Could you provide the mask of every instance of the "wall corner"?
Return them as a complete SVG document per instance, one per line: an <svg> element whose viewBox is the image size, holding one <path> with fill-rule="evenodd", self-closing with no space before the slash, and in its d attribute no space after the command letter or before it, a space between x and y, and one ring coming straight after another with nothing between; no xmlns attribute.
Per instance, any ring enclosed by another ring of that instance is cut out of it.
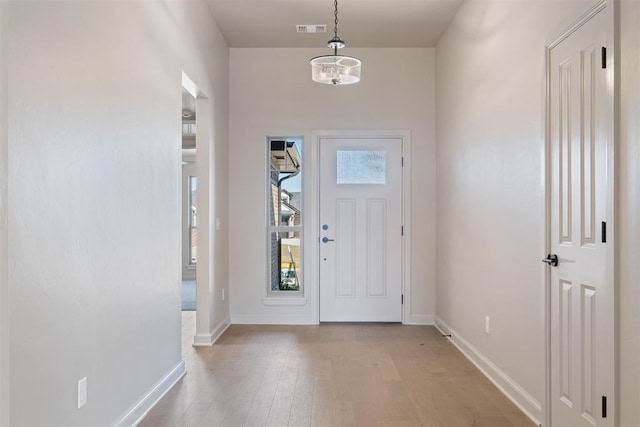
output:
<svg viewBox="0 0 640 427"><path fill-rule="evenodd" d="M7 2L0 1L0 426L9 425L9 318L8 313L9 309L8 274L8 230L7 226L8 184L8 147L7 78L7 37L8 11Z"/></svg>

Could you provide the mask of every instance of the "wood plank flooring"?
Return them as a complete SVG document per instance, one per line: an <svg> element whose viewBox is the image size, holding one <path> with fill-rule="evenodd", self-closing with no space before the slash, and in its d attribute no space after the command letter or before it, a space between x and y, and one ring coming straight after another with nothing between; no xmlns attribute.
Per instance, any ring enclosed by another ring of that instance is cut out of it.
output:
<svg viewBox="0 0 640 427"><path fill-rule="evenodd" d="M184 426L426 426L432 427L469 426L477 427L530 426L535 425L496 388L450 343L433 327L390 324L324 324L317 326L258 326L232 325L213 347L191 347L195 319L194 312L183 312L183 356L187 366L187 374L158 404L141 423L141 427Z"/></svg>

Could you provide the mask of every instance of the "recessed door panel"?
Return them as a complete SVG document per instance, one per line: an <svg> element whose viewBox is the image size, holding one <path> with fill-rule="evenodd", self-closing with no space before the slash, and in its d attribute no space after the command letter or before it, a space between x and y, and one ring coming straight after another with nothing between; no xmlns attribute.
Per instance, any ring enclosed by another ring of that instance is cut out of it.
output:
<svg viewBox="0 0 640 427"><path fill-rule="evenodd" d="M335 241L336 251L335 257L336 273L334 280L336 285L335 296L338 298L352 298L356 297L355 280L356 240L356 228L355 219L356 208L354 199L338 199L336 202L336 234L341 237Z"/></svg>
<svg viewBox="0 0 640 427"><path fill-rule="evenodd" d="M366 279L366 294L368 298L385 298L387 294L387 278L386 274L387 254L386 236L387 226L387 204L385 199L371 199L367 201L367 231L366 248L367 252Z"/></svg>

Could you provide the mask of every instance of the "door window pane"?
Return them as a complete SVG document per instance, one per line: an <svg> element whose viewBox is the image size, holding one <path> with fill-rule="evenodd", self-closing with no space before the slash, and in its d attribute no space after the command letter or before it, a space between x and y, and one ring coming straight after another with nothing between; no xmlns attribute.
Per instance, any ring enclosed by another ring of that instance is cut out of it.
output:
<svg viewBox="0 0 640 427"><path fill-rule="evenodd" d="M386 184L386 151L343 151L337 150L337 184Z"/></svg>

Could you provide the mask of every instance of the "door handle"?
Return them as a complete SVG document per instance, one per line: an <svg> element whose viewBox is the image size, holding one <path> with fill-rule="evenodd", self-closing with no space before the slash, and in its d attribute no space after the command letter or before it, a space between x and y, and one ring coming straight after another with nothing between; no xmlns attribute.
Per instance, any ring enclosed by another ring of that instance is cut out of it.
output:
<svg viewBox="0 0 640 427"><path fill-rule="evenodd" d="M335 239L330 239L326 237L323 237L322 240L323 243L326 243L331 241L335 241Z"/></svg>
<svg viewBox="0 0 640 427"><path fill-rule="evenodd" d="M542 262L544 262L551 266L555 267L558 266L558 261L559 263L558 256L555 254L548 254L546 258L542 259Z"/></svg>

